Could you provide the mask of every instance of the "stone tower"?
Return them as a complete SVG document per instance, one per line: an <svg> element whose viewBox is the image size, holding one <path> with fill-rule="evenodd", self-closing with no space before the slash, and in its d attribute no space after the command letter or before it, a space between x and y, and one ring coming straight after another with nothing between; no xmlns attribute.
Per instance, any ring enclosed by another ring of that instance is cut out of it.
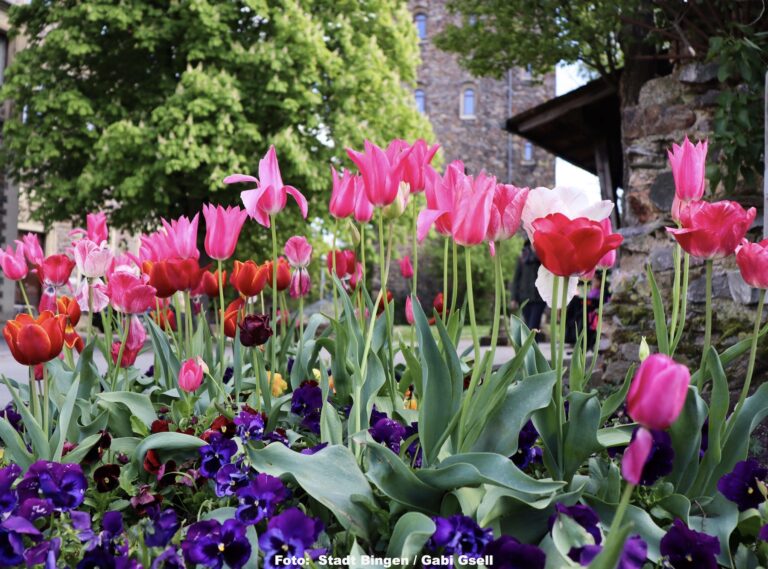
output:
<svg viewBox="0 0 768 569"><path fill-rule="evenodd" d="M439 50L431 39L456 17L448 12L445 0L409 0L409 5L420 40L421 61L414 97L417 108L428 116L441 149L444 166L453 160L463 159L469 173L476 173L482 170L494 175L501 182L530 187L555 185L554 157L526 140L506 132L502 123L504 117L512 116L555 96L555 78L553 73L541 78L533 78L527 70L519 68L509 70L502 80L475 77L460 66L455 56Z"/></svg>

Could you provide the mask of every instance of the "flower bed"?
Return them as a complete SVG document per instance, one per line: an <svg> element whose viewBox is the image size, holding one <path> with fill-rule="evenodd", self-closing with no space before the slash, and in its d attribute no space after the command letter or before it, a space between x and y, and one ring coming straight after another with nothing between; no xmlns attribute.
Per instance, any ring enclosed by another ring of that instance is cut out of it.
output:
<svg viewBox="0 0 768 569"><path fill-rule="evenodd" d="M370 222L378 236L378 258L366 265L364 251L336 250L336 229L327 267L333 282L333 314L304 317L304 299L309 293L312 248L304 237L291 237L279 255L276 228L290 195L306 219L309 205L300 192L282 182L274 148L261 160L258 178L235 173L223 182L256 186L241 193L245 208L205 205L205 250L217 267L201 267L197 241L199 216L175 220L143 238L139 255L116 254L108 247L105 215L90 214L70 253L46 257L31 235L0 253L5 277L20 281L34 269L45 289L41 302L5 325L4 336L15 359L29 368L29 378L4 379L14 399L0 414L3 461L0 471L0 567L250 567L446 565L528 568L755 567L767 564L766 469L747 456L749 435L768 413L768 386L750 389L768 283L768 244L743 240L756 215L735 203L703 201L706 146L686 142L669 153L678 194L674 205L675 279L669 294L659 291L649 268L656 328L655 353L639 342L639 366L629 369L618 390L603 398L588 385L596 357L589 358L586 335L579 335L568 370L564 362L567 305L578 287L602 275L594 353L598 352L605 278L622 240L610 227L611 202L591 203L581 191L560 188L527 190L501 184L489 175L468 176L461 163L451 163L442 177L429 164L437 148L395 141L385 150L366 142L364 152L348 151L361 174L334 171L330 214L365 231ZM506 316L505 285L498 256L494 257L496 299L489 351L480 351L472 286L472 257L513 236L522 224L543 264L537 284L552 310L552 358L544 358L531 331L515 316ZM415 290L418 278L417 240L434 228L445 238L444 290L428 313L414 294L406 302L411 337L395 337L391 296L385 291L392 257L392 221L412 215L414 259L402 259L399 268ZM711 347L711 259L735 254L745 280L761 290L753 335L720 354ZM690 370L673 359L686 323L689 256L706 260L708 289L705 341L699 368ZM230 261L248 216L271 231L273 256L265 263ZM741 396L731 409L725 365L746 356L750 367ZM507 318L514 358L494 367L501 318ZM467 299L458 299L457 247L465 247ZM473 332L473 348L461 355L455 349L466 319ZM377 263L383 284L371 297L364 275ZM133 366L148 339L155 364L146 371ZM93 356L98 349L108 361L107 373L100 373ZM66 295L75 265L78 276L74 296ZM91 319L99 312L105 334L96 334ZM74 329L85 318L85 339Z"/></svg>

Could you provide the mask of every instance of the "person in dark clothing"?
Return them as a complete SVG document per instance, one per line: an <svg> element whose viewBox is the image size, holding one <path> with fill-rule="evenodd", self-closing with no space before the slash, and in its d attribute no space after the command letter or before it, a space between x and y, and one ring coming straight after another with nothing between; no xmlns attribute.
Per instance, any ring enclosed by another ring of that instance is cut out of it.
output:
<svg viewBox="0 0 768 569"><path fill-rule="evenodd" d="M529 240L525 240L516 268L512 288L512 296L513 310L522 305L523 321L530 330L540 329L542 316L546 306L537 289L535 283L541 263L534 250Z"/></svg>

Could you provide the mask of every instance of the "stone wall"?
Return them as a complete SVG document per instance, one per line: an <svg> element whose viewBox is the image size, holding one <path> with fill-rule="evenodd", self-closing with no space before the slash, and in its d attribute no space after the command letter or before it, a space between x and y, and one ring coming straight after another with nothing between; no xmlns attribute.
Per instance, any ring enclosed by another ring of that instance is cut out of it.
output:
<svg viewBox="0 0 768 569"><path fill-rule="evenodd" d="M667 159L667 150L675 142L679 143L686 134L694 141L708 136L719 89L713 65L691 64L679 67L670 75L650 80L643 86L637 104L622 109L626 189L623 202L624 242L618 267L612 275L614 297L606 309L606 330L611 341L600 366L599 376L606 382L616 383L622 380L630 364L637 361L637 349L641 336L645 335L653 347L655 336L650 301L650 289L645 273L645 264L650 263L663 294L669 297L672 283L674 242L664 228L673 224L669 212L674 194L674 183ZM713 342L719 351L751 334L756 304L756 294L743 281L732 258L715 264L713 286L715 308L713 319ZM705 287L703 263L692 258L685 335L675 356L697 368L703 343ZM740 201L745 207L761 204L762 186L741 189L728 198ZM743 382L747 356L739 359L728 372L733 391L737 392ZM765 380L768 367L768 353L763 348L759 353L755 384ZM707 188L706 199L723 199L722 189ZM762 234L762 227L754 227L748 236L753 239ZM708 163L717 159L710 153ZM669 315L669 298L665 298Z"/></svg>

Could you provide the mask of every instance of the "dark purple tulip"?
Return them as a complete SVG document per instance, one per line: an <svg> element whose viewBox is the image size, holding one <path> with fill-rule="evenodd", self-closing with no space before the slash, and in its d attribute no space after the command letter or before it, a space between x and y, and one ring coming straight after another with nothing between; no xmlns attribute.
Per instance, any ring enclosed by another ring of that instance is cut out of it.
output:
<svg viewBox="0 0 768 569"><path fill-rule="evenodd" d="M766 500L758 483L763 482L768 474L768 469L762 466L754 459L748 459L737 463L731 472L723 476L718 482L717 486L719 491L729 500L737 504L739 511L744 511L751 508L756 508Z"/></svg>
<svg viewBox="0 0 768 569"><path fill-rule="evenodd" d="M397 455L400 451L400 445L406 432L405 427L396 420L387 418L381 418L368 430L370 434L375 441L383 444Z"/></svg>
<svg viewBox="0 0 768 569"><path fill-rule="evenodd" d="M145 533L144 539L147 546L152 547L164 547L169 543L180 527L180 523L176 512L172 508L168 508L162 511L157 510L152 513L151 518L152 522L150 525L151 530Z"/></svg>
<svg viewBox="0 0 768 569"><path fill-rule="evenodd" d="M245 444L252 440L261 440L263 436L265 424L264 416L260 413L243 410L234 419L234 424L236 425L237 433Z"/></svg>
<svg viewBox="0 0 768 569"><path fill-rule="evenodd" d="M286 565L282 563L276 564L275 555L282 555L283 559L293 557L302 558L317 539L323 528L322 522L318 519L310 518L296 508L289 508L271 519L268 523L266 531L259 536L259 545L264 557L264 569L277 569L281 567L292 567L292 564Z"/></svg>
<svg viewBox="0 0 768 569"><path fill-rule="evenodd" d="M510 536L504 535L488 544L483 551L483 556L490 555L493 557L493 563L488 567L494 569L544 569L546 562L546 557L543 551L538 547L534 545L522 544L514 538Z"/></svg>
<svg viewBox="0 0 768 569"><path fill-rule="evenodd" d="M243 346L248 347L259 346L265 344L273 334L273 330L270 326L270 316L266 314L247 314L239 324L240 332L240 341Z"/></svg>
<svg viewBox="0 0 768 569"><path fill-rule="evenodd" d="M436 529L426 546L431 551L440 551L446 555L465 555L470 558L480 557L484 549L493 539L493 529L483 529L470 517L457 514L447 518L441 517L432 518L436 525Z"/></svg>
<svg viewBox="0 0 768 569"><path fill-rule="evenodd" d="M676 519L666 535L660 540L660 553L666 557L670 566L675 569L718 569L716 558L720 551L720 543L716 537L689 529L682 520Z"/></svg>
<svg viewBox="0 0 768 569"><path fill-rule="evenodd" d="M207 445L200 447L201 463L200 471L202 475L208 478L213 478L222 466L230 463L232 457L238 450L237 443L234 441L225 437L221 433L215 432L210 435Z"/></svg>
<svg viewBox="0 0 768 569"><path fill-rule="evenodd" d="M225 465L216 473L215 480L215 492L218 497L223 497L233 495L240 488L244 487L248 482L248 474L244 469L242 461L235 461L237 462Z"/></svg>
<svg viewBox="0 0 768 569"><path fill-rule="evenodd" d="M239 503L236 513L236 519L247 525L254 525L273 514L276 506L288 497L289 493L279 478L261 472L246 486L240 489L236 493Z"/></svg>
<svg viewBox="0 0 768 569"><path fill-rule="evenodd" d="M246 527L237 520L231 519L222 524L215 520L196 522L190 526L182 546L183 553L187 563L192 565L197 564L212 569L219 569L226 563L231 569L239 569L247 562L251 555L251 546L245 534Z"/></svg>

